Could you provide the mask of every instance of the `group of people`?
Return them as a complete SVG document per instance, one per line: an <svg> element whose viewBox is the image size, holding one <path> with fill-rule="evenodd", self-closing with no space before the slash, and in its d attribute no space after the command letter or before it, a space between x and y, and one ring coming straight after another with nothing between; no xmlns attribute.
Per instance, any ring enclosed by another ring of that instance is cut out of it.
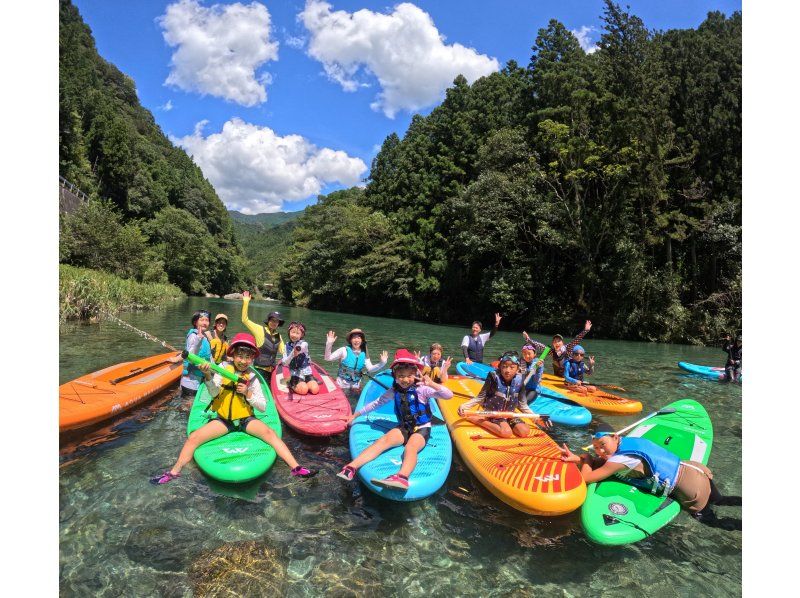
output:
<svg viewBox="0 0 800 598"><path fill-rule="evenodd" d="M190 434L172 468L151 481L160 485L177 478L199 445L236 429L257 436L272 447L290 468L291 476L310 479L319 471L300 465L284 442L253 413L265 409L265 397L254 371L268 379L279 362L290 370L289 388L298 395L317 394L320 386L313 374L304 324L293 321L288 326L288 342L283 339L278 329L285 324L279 312L272 311L261 326L248 319L249 293L243 293L242 322L250 333L238 333L229 341L226 335L228 318L224 313L216 315L212 330L209 311L195 311L186 338L186 350L214 362L240 377L235 383L211 372L210 364L196 366L185 360L181 388L182 395L194 395L203 382L213 400L210 407L218 416ZM384 479L371 480L378 486L407 490L409 479L429 438L432 422L430 399L449 400L455 395L446 386L451 357L443 358L443 346L433 342L427 355L398 349L390 366L392 385L378 397L345 419L349 423L386 403L393 402L398 423L341 469L337 476L347 481L353 480L359 468L392 447L405 446L400 470ZM574 455L565 444L561 449L563 461L576 463L588 484L614 475L646 485L655 480L668 485L667 491L698 519L708 522L714 518L712 504L741 504L741 497L722 497L714 484L712 472L703 464L679 459L661 447L643 439L623 439L602 423L592 437L596 457ZM527 404L536 398L544 367L544 359L536 359L549 349L523 332L524 343L520 351L506 351L501 355L496 368L489 373L478 395L459 406L459 415L500 438L527 437L533 426L549 431L553 425L546 416L536 417ZM337 337L333 330L327 332L324 359L339 363L336 382L347 394L359 392L364 375L371 377L386 366L389 352L382 350L378 364L371 363L368 353L365 331L355 328L346 335L346 346L332 350ZM562 335L555 335L549 348L554 375L560 376L571 389L584 393L596 392L594 386L586 384L584 378L593 373L594 357L584 361L585 350L579 343L591 329L592 322L587 320L582 331L566 345ZM502 317L496 313L494 327L484 334L481 322L473 321L470 334L464 336L461 346L466 364L484 361L484 346L497 331ZM470 413L477 405L481 411L514 413L527 417L492 416Z"/></svg>

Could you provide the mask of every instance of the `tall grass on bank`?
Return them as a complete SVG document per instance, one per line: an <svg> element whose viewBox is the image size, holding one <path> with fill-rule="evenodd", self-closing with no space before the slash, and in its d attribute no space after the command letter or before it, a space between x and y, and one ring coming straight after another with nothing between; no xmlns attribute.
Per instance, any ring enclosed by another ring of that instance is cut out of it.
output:
<svg viewBox="0 0 800 598"><path fill-rule="evenodd" d="M104 272L60 264L59 269L59 304L60 320L77 319L88 319L102 311L114 313L125 310L156 308L176 298L185 296L183 292L177 287L171 284L143 283L121 278Z"/></svg>

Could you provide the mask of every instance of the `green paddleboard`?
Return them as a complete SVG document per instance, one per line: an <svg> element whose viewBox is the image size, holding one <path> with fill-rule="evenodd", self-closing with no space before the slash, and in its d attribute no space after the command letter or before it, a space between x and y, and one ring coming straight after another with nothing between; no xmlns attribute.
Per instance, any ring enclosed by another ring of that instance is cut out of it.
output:
<svg viewBox="0 0 800 598"><path fill-rule="evenodd" d="M201 445L194 453L194 459L200 469L209 476L219 481L233 483L250 481L264 474L272 466L277 456L273 448L261 440L245 432L232 432ZM207 390L205 384L201 384L196 394L188 419L187 435L216 417L216 413L206 407L212 399ZM274 430L278 437L282 437L282 429L278 414L268 385L261 376L256 372L263 393L266 399L266 408L265 412L255 411L255 416Z"/></svg>
<svg viewBox="0 0 800 598"><path fill-rule="evenodd" d="M588 485L586 499L581 509L582 524L587 537L594 542L605 545L620 545L639 541L653 534L677 516L680 511L680 504L668 497L658 497L636 487L612 478ZM704 407L692 399L683 399L667 405L676 409L674 413L654 416L633 429L627 436L645 438L673 452L683 460L692 460L707 464L711 452L713 437L712 423Z"/></svg>

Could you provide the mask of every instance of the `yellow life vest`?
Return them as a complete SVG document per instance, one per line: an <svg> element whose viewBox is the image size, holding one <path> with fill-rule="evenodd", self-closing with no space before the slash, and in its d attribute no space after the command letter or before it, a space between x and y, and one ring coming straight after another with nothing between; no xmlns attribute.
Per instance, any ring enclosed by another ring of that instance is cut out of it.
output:
<svg viewBox="0 0 800 598"><path fill-rule="evenodd" d="M437 383L441 383L441 368L438 366L432 369L429 365L425 365L422 372L423 375L429 375L433 381Z"/></svg>
<svg viewBox="0 0 800 598"><path fill-rule="evenodd" d="M224 378L219 394L212 400L211 409L216 412L221 417L230 421L245 418L254 415L254 411L251 405L247 401L244 395L236 393L236 383ZM237 372L232 364L226 364L222 366L229 371L241 376L241 373Z"/></svg>
<svg viewBox="0 0 800 598"><path fill-rule="evenodd" d="M219 338L215 337L210 342L212 357L213 361L218 364L222 362L225 359L227 351L229 347L229 343L226 342Z"/></svg>

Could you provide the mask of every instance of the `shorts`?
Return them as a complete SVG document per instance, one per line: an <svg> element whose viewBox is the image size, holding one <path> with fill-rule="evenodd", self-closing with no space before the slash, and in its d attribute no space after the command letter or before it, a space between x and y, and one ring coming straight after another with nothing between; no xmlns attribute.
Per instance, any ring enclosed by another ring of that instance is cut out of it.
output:
<svg viewBox="0 0 800 598"><path fill-rule="evenodd" d="M415 433L421 435L425 441L426 445L429 439L431 429L429 425L423 428L415 428L414 430L410 430L404 426L398 426L403 436L403 445L405 446L408 442L411 435Z"/></svg>
<svg viewBox="0 0 800 598"><path fill-rule="evenodd" d="M486 420L499 426L503 421L507 421L512 430L515 426L525 422L521 419L516 417L511 419L503 418L489 418Z"/></svg>
<svg viewBox="0 0 800 598"><path fill-rule="evenodd" d="M245 432L248 424L252 421L258 419L253 416L248 416L248 417L239 419L237 425L236 420L230 420L220 417L215 418L225 425L228 430L228 432L232 432L236 431Z"/></svg>
<svg viewBox="0 0 800 598"><path fill-rule="evenodd" d="M711 490L710 481L713 477L711 470L700 462L692 461L682 461L680 466L676 484L671 496L692 514L699 513L708 503Z"/></svg>
<svg viewBox="0 0 800 598"><path fill-rule="evenodd" d="M298 383L302 381L307 383L313 380L319 384L320 382L313 375L309 374L301 378L300 376L292 375L288 383L288 388L292 390L296 387Z"/></svg>

